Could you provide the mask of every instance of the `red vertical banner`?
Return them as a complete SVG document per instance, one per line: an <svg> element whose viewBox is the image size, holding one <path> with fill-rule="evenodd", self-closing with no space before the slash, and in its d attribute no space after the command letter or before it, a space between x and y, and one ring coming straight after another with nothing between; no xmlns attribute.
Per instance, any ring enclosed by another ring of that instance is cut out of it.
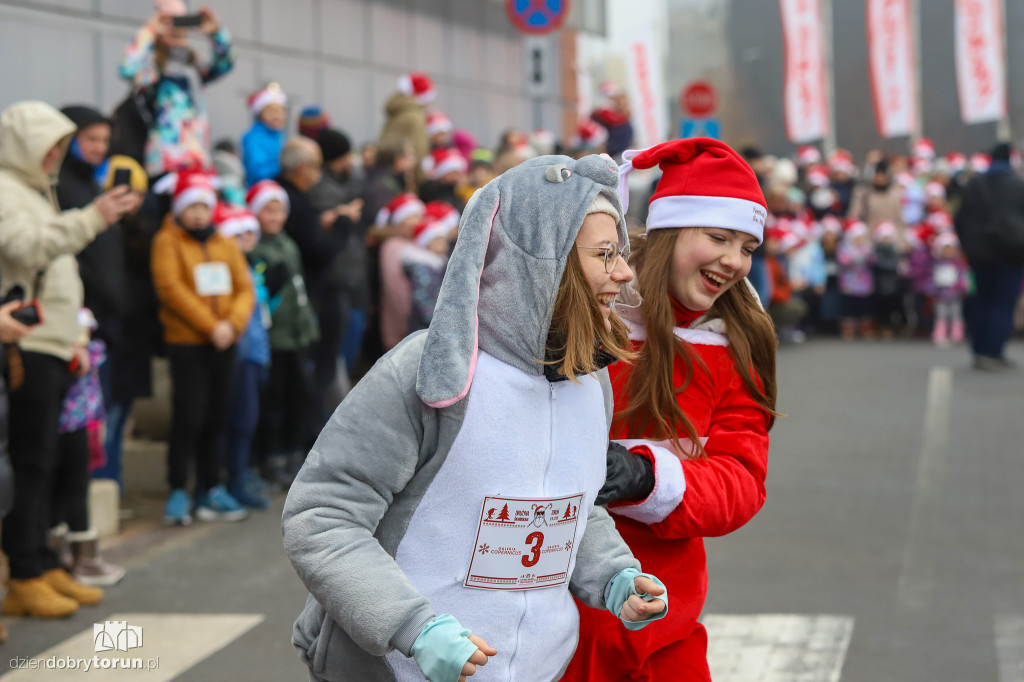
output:
<svg viewBox="0 0 1024 682"><path fill-rule="evenodd" d="M955 0L955 50L957 79L961 114L963 122L969 124L1000 120L1007 114L1007 103L1006 70L1004 44L1003 9L1001 0Z"/></svg>
<svg viewBox="0 0 1024 682"><path fill-rule="evenodd" d="M917 81L910 0L867 0L867 32L869 67L877 128L880 135L885 138L917 134Z"/></svg>
<svg viewBox="0 0 1024 682"><path fill-rule="evenodd" d="M804 143L824 138L829 131L829 106L827 86L827 72L822 25L821 0L779 0L782 23L785 71L784 90L784 110L788 138L795 143Z"/></svg>

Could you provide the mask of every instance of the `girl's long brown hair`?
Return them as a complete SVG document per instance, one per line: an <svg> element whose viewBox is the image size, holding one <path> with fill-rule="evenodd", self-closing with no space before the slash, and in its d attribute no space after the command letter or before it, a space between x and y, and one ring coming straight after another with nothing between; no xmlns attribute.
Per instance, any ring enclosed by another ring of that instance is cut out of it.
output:
<svg viewBox="0 0 1024 682"><path fill-rule="evenodd" d="M690 344L674 336L675 319L669 296L669 287L677 229L658 229L635 243L632 261L638 272L638 288L643 300L641 310L646 338L626 385L628 407L615 415L615 425L627 427L631 436L646 434L658 440L668 439L678 448L681 433L693 443L693 458L706 456L696 431L675 398L689 386L697 366L704 372L709 371ZM738 282L719 297L707 314L724 320L731 355L742 381L755 400L770 415L769 428L774 424L777 393L775 362L777 340L772 322L744 283ZM676 358L680 359L686 373L681 386L673 385Z"/></svg>
<svg viewBox="0 0 1024 682"><path fill-rule="evenodd" d="M577 376L592 373L600 369L597 358L598 348L618 360L633 359L633 355L628 349L628 328L613 312L611 316L611 332L606 328L598 300L587 280L576 248L571 248L563 276L556 296L546 349L547 359L546 364L561 365L560 372L571 381L579 383Z"/></svg>

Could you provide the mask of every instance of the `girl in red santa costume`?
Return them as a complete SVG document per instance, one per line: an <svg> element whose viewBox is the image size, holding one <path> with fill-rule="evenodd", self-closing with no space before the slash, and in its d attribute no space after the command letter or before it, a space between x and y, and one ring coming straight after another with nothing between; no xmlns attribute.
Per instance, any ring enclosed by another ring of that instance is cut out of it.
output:
<svg viewBox="0 0 1024 682"><path fill-rule="evenodd" d="M607 464L607 479L597 502L607 504L619 531L643 566L662 578L676 601L661 627L632 632L614 627L614 616L581 605L580 644L563 680L709 680L706 631L697 620L705 602L708 576L703 538L729 534L747 523L763 506L770 430L776 415L775 332L746 279L753 252L762 241L766 206L755 174L741 157L724 143L706 137L672 141L640 152L626 151L620 172L622 197L630 169L660 167L664 174L651 200L645 238L641 238L632 263L639 270L636 290L616 308L630 323L636 361L612 366L615 418Z"/></svg>

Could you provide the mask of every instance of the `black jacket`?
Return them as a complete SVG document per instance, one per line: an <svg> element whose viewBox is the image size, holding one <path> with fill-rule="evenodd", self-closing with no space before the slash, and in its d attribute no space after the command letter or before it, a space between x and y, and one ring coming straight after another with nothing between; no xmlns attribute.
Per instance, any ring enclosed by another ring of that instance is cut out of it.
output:
<svg viewBox="0 0 1024 682"><path fill-rule="evenodd" d="M321 227L320 218L321 213L312 202L307 193L303 192L282 176L275 179L285 190L289 197L290 213L283 229L293 240L299 248L308 291L312 300L316 303L329 286L330 266L340 251L345 247L348 235L354 228L348 218L340 218L332 230L325 230Z"/></svg>
<svg viewBox="0 0 1024 682"><path fill-rule="evenodd" d="M973 178L964 189L961 203L954 220L955 228L965 254L971 267L976 269L988 265L1024 265L1024 181L1005 164L1005 168L993 168L989 172Z"/></svg>

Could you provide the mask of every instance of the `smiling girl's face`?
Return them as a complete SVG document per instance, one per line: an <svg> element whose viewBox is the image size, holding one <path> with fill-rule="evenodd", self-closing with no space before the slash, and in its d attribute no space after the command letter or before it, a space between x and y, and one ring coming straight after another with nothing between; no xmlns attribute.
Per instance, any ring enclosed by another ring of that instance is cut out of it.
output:
<svg viewBox="0 0 1024 682"><path fill-rule="evenodd" d="M670 294L681 304L691 311L702 311L710 309L716 299L750 272L752 255L760 242L748 233L722 228L698 227L680 230L674 246L672 272L669 284Z"/></svg>

